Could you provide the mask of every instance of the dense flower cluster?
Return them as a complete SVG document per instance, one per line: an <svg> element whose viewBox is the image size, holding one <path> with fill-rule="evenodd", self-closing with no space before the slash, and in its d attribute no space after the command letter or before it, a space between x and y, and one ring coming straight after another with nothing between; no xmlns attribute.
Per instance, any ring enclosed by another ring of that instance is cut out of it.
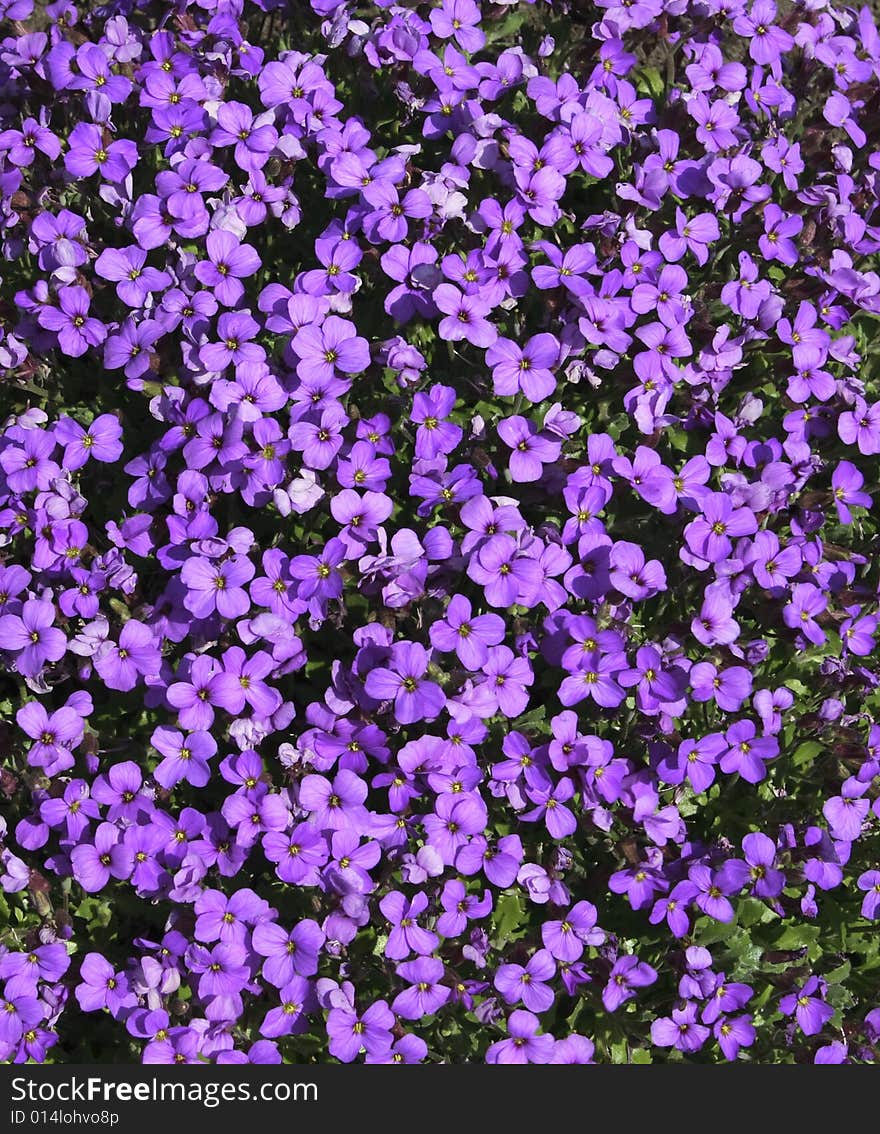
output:
<svg viewBox="0 0 880 1134"><path fill-rule="evenodd" d="M482 1L116 0L103 6L0 0L0 232L5 263L0 320L0 647L4 661L0 847L6 925L0 949L0 1058L222 1063L300 1061L563 1063L720 1060L872 1062L880 1049L876 919L880 914L880 700L877 530L871 514L880 454L880 384L871 329L880 311L880 37L870 12L770 0Z"/></svg>

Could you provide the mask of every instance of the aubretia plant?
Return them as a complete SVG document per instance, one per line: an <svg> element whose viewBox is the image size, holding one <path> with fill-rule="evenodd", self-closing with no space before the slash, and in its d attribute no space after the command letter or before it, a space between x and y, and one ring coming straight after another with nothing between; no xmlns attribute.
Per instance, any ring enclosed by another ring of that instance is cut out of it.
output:
<svg viewBox="0 0 880 1134"><path fill-rule="evenodd" d="M878 533L880 234L880 36L872 14L820 0L519 0L376 0L112 0L104 6L0 0L0 406L0 998L0 1059L75 1062L874 1062L880 1051L880 715Z"/></svg>

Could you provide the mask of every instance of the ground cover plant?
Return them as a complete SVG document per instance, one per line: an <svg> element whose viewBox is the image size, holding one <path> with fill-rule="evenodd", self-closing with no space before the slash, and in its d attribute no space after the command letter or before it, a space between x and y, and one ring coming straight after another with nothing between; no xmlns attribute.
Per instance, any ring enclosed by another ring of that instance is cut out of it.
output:
<svg viewBox="0 0 880 1134"><path fill-rule="evenodd" d="M560 2L220 0L94 4L0 0L0 711L0 1059L17 1062L416 1063L874 1062L880 1041L878 548L880 237L880 39L872 12L819 0L572 0Z"/></svg>

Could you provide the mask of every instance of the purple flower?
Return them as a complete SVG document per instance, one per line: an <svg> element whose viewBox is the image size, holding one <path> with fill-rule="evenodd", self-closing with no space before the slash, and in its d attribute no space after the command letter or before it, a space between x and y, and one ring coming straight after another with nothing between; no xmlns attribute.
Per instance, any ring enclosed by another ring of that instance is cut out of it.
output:
<svg viewBox="0 0 880 1134"><path fill-rule="evenodd" d="M300 804L312 813L310 819L317 827L338 830L361 826L365 819L363 804L367 794L367 786L355 773L342 768L331 782L320 775L308 775L302 780L299 796Z"/></svg>
<svg viewBox="0 0 880 1134"><path fill-rule="evenodd" d="M752 1016L747 1014L742 1016L722 1017L714 1023L713 1032L724 1055L729 1060L736 1060L741 1048L752 1046L756 1038L756 1030L752 1023Z"/></svg>
<svg viewBox="0 0 880 1134"><path fill-rule="evenodd" d="M674 936L680 938L686 936L690 931L690 918L687 911L687 907L698 892L697 886L689 880L685 880L676 884L668 894L654 903L649 918L650 924L657 924L665 920L670 930Z"/></svg>
<svg viewBox="0 0 880 1134"><path fill-rule="evenodd" d="M880 908L880 870L870 870L862 873L857 880L857 886L865 895L862 901L861 912L862 917L869 919L876 919Z"/></svg>
<svg viewBox="0 0 880 1134"><path fill-rule="evenodd" d="M508 1004L522 1003L531 1012L539 1013L548 1010L554 1001L554 994L548 982L555 976L556 966L552 956L548 950L542 949L534 953L526 965L506 964L499 967L494 979L494 985Z"/></svg>
<svg viewBox="0 0 880 1134"><path fill-rule="evenodd" d="M247 703L258 717L268 717L280 707L281 694L264 680L277 667L270 654L260 650L248 656L245 651L234 645L223 654L223 669L209 680L207 699L237 717Z"/></svg>
<svg viewBox="0 0 880 1134"><path fill-rule="evenodd" d="M744 837L742 843L745 860L748 867L748 878L752 884L752 891L756 896L767 899L777 897L783 890L785 883L785 873L775 867L777 848L773 841L765 835L759 832L750 834Z"/></svg>
<svg viewBox="0 0 880 1134"><path fill-rule="evenodd" d="M47 662L57 662L63 657L68 644L63 631L54 627L55 611L51 603L36 599L28 599L22 606L20 614L7 614L0 617L0 638L6 651L16 654L16 667L23 676L32 677L38 674Z"/></svg>
<svg viewBox="0 0 880 1134"><path fill-rule="evenodd" d="M651 1025L651 1040L654 1045L662 1047L672 1047L689 1054L699 1050L710 1035L710 1028L697 1022L697 1004L689 1003L680 1008L674 1008L670 1017L663 1017L654 1020Z"/></svg>
<svg viewBox="0 0 880 1134"><path fill-rule="evenodd" d="M788 215L777 205L770 203L764 209L763 218L765 233L759 240L759 247L766 260L776 260L788 266L796 264L799 258L797 246L792 238L800 233L803 227L803 219L796 215Z"/></svg>
<svg viewBox="0 0 880 1134"><path fill-rule="evenodd" d="M451 988L439 983L444 975L444 964L437 958L422 956L413 961L405 962L397 966L397 975L410 983L410 987L397 995L392 1003L392 1010L403 1019L416 1020L435 1014L448 1000L451 994Z"/></svg>
<svg viewBox="0 0 880 1134"><path fill-rule="evenodd" d="M298 359L297 373L303 381L325 382L333 379L338 370L346 374L358 374L368 368L370 361L369 347L366 340L356 335L354 323L336 316L330 316L320 325L309 325L298 330L292 342L292 347Z"/></svg>
<svg viewBox="0 0 880 1134"><path fill-rule="evenodd" d="M722 493L712 493L701 500L701 517L691 522L684 531L688 545L696 555L710 563L716 563L730 556L733 539L752 534L757 531L757 522L753 513L747 508L735 508L729 496Z"/></svg>
<svg viewBox="0 0 880 1134"><path fill-rule="evenodd" d="M568 42L554 20L469 0L360 5L314 0L292 43L272 40L282 2L197 4L153 30L148 6L1 0L0 213L8 288L0 322L0 369L9 399L0 442L0 651L5 662L0 887L34 907L0 949L0 1058L19 1063L64 1055L72 1012L109 1010L99 1032L137 1043L144 1063L275 1063L297 1057L388 1064L449 1059L592 1064L598 1051L570 1022L591 981L634 1042L673 1062L769 1057L789 1040L799 1061L865 1063L880 1032L880 1014L851 1003L840 924L878 917L880 877L869 840L880 809L874 492L880 415L867 320L880 314L875 135L880 36L869 9L833 13L817 0L785 12L772 0L608 3ZM841 987L799 971L774 1021L760 964L752 988L721 971L733 939L773 945L779 916L799 932L808 922ZM131 900L151 903L166 929L146 937L85 924L124 914ZM672 71L644 69L658 36L683 52ZM841 1036L809 1041L834 1020Z"/></svg>
<svg viewBox="0 0 880 1134"><path fill-rule="evenodd" d="M30 702L19 709L16 715L16 722L23 731L36 742L28 752L28 763L32 766L42 768L47 776L53 776L72 767L75 762L71 750L79 745L84 735L84 721L80 713L70 706L64 706L49 715L43 705L37 702Z"/></svg>
<svg viewBox="0 0 880 1134"><path fill-rule="evenodd" d="M756 727L752 721L745 720L735 723L725 734L725 741L728 746L727 751L721 755L720 767L726 774L739 773L743 779L750 783L760 782L766 775L765 761L773 759L779 754L779 745L774 737L758 737Z"/></svg>
<svg viewBox="0 0 880 1134"><path fill-rule="evenodd" d="M39 981L53 983L59 980L69 968L70 960L65 946L61 941L38 946L31 951L19 952L10 951L0 958L0 979L7 981L16 981L16 986L36 988Z"/></svg>
<svg viewBox="0 0 880 1134"><path fill-rule="evenodd" d="M432 9L430 16L431 27L435 34L442 39L453 37L464 52L473 53L480 50L485 41L485 37L479 26L481 15L478 5L472 0L443 0L442 6Z"/></svg>
<svg viewBox="0 0 880 1134"><path fill-rule="evenodd" d="M120 458L123 452L122 427L117 417L112 414L102 414L95 418L87 428L68 417L61 418L55 428L55 436L64 447L63 463L65 468L72 471L81 468L91 459L104 463L112 464Z"/></svg>
<svg viewBox="0 0 880 1134"><path fill-rule="evenodd" d="M589 1064L594 1062L595 1045L587 1038L574 1033L564 1039L557 1040L554 1046L553 1057L550 1063L557 1064Z"/></svg>
<svg viewBox="0 0 880 1134"><path fill-rule="evenodd" d="M854 521L849 508L854 507L872 508L872 501L871 496L861 490L864 483L864 478L857 468L849 461L841 460L837 465L832 476L832 488L839 521L844 524L850 524Z"/></svg>
<svg viewBox="0 0 880 1134"><path fill-rule="evenodd" d="M308 1029L307 1015L316 1009L317 1001L311 983L302 976L296 975L279 990L280 1005L267 1011L259 1030L261 1035L272 1039L293 1034L300 1034Z"/></svg>
<svg viewBox="0 0 880 1134"><path fill-rule="evenodd" d="M16 995L14 990L10 991L7 984L4 999L0 1000L0 1043L12 1046L18 1044L24 1033L29 1032L46 1016L46 1006L36 995L28 994Z"/></svg>
<svg viewBox="0 0 880 1134"><path fill-rule="evenodd" d="M415 452L416 457L430 460L440 455L451 452L459 443L463 435L461 427L444 420L452 410L456 399L455 392L452 388L436 384L426 393L417 393L414 398L410 420L419 425L416 435Z"/></svg>
<svg viewBox="0 0 880 1134"><path fill-rule="evenodd" d="M801 566L802 558L800 550L793 546L782 548L778 538L773 532L763 531L757 533L747 554L747 560L751 566L757 583L769 590L786 586L788 579L797 574Z"/></svg>
<svg viewBox="0 0 880 1134"><path fill-rule="evenodd" d="M94 843L80 842L70 851L74 878L87 892L96 893L102 890L111 878L124 879L130 876L134 863L133 852L121 842L121 833L113 823L101 823L94 834Z"/></svg>
<svg viewBox="0 0 880 1134"><path fill-rule="evenodd" d="M551 1035L538 1035L540 1024L536 1016L527 1010L517 1009L512 1012L507 1022L508 1038L492 1044L486 1052L486 1062L492 1064L540 1064L552 1062L554 1050L554 1041Z"/></svg>
<svg viewBox="0 0 880 1134"><path fill-rule="evenodd" d="M300 598L307 599L317 598L322 600L341 597L343 590L343 580L339 569L346 557L346 547L339 539L330 539L319 555L311 556L302 555L293 557L288 564L289 575L300 581L296 591Z"/></svg>
<svg viewBox="0 0 880 1134"><path fill-rule="evenodd" d="M659 247L664 257L671 262L680 261L688 250L692 253L700 266L705 266L709 257L709 247L720 235L717 218L712 213L705 213L689 218L681 209L676 207L676 224L674 232L666 232L660 237Z"/></svg>
<svg viewBox="0 0 880 1134"><path fill-rule="evenodd" d="M259 324L246 312L224 312L219 318L217 328L219 341L206 344L200 349L199 356L202 363L207 369L221 373L229 366L239 367L244 364L256 365L263 361L265 353L262 348L252 341L259 330Z"/></svg>
<svg viewBox="0 0 880 1134"><path fill-rule="evenodd" d="M834 838L849 842L853 841L859 837L863 823L868 814L870 806L869 801L863 797L867 786L850 777L842 786L840 795L827 799L823 806L823 814L828 822Z"/></svg>
<svg viewBox="0 0 880 1134"><path fill-rule="evenodd" d="M534 683L534 674L527 660L517 656L506 646L489 647L487 660L483 667L487 697L491 697L497 705L499 711L509 718L514 718L526 710L529 699L528 687Z"/></svg>
<svg viewBox="0 0 880 1134"><path fill-rule="evenodd" d="M752 692L752 680L750 672L742 666L730 666L719 671L714 665L708 662L700 662L691 667L688 675L694 701L703 702L713 699L720 708L728 713L738 711Z"/></svg>
<svg viewBox="0 0 880 1134"><path fill-rule="evenodd" d="M585 945L601 945L605 938L605 932L596 926L597 916L596 908L589 901L579 901L567 912L562 920L545 921L542 926L542 939L546 949L558 960L568 963L576 962L583 954Z"/></svg>
<svg viewBox="0 0 880 1134"><path fill-rule="evenodd" d="M189 559L184 563L181 573L181 580L188 589L183 603L197 618L206 618L215 612L226 618L235 618L245 613L250 608L250 601L244 587L254 576L255 568L248 558L242 555L234 555L219 563L197 556Z"/></svg>
<svg viewBox="0 0 880 1134"><path fill-rule="evenodd" d="M486 317L490 309L487 303L475 295L463 294L452 284L442 283L433 291L433 301L444 317L439 324L438 331L441 337L449 341L466 340L475 346L486 348L491 346L497 338L497 332L492 324Z"/></svg>
<svg viewBox="0 0 880 1134"><path fill-rule="evenodd" d="M781 998L779 1002L779 1011L786 1016L794 1015L798 1026L804 1034L810 1036L818 1034L834 1014L834 1009L825 1003L826 983L815 976L810 976L806 982L796 991Z"/></svg>
<svg viewBox="0 0 880 1134"><path fill-rule="evenodd" d="M202 730L209 729L214 719L214 695L216 688L212 691L211 680L220 672L220 668L214 659L207 655L201 655L191 661L186 681L173 682L167 687L166 696L169 704L178 710L178 721L185 729Z"/></svg>
<svg viewBox="0 0 880 1134"><path fill-rule="evenodd" d="M216 230L208 233L205 244L208 259L195 264L195 274L199 282L212 289L219 303L228 307L236 306L244 294L244 285L239 281L254 274L260 268L260 259L256 249L247 244L241 244L232 232L225 230Z"/></svg>
<svg viewBox="0 0 880 1134"><path fill-rule="evenodd" d="M103 342L107 333L105 326L97 319L89 314L90 298L84 288L77 286L66 286L58 291L58 307L42 306L38 316L39 324L57 334L59 347L63 353L72 357L82 356L90 348Z"/></svg>
<svg viewBox="0 0 880 1134"><path fill-rule="evenodd" d="M482 896L467 893L464 883L457 879L446 881L441 896L441 902L444 912L437 920L437 932L444 937L451 938L461 936L470 920L479 920L489 915L493 907L493 897L487 889Z"/></svg>
<svg viewBox="0 0 880 1134"><path fill-rule="evenodd" d="M701 911L717 921L725 923L731 922L734 917L734 909L726 894L735 893L739 888L739 882L723 870L713 872L709 867L702 865L693 865L688 872L688 879L698 888L693 900Z"/></svg>
<svg viewBox="0 0 880 1134"><path fill-rule="evenodd" d="M85 1012L98 1011L106 1007L114 1016L123 1011L134 1007L138 1001L130 987L128 979L124 973L115 971L112 966L100 953L91 952L86 954L80 967L80 982L75 989L75 994L81 1008Z"/></svg>
<svg viewBox="0 0 880 1134"><path fill-rule="evenodd" d="M607 1011L614 1012L623 1004L637 995L637 989L648 986L657 980L657 972L648 963L640 962L637 956L629 955L621 958L614 963L608 980L602 991L602 1001Z"/></svg>
<svg viewBox="0 0 880 1134"><path fill-rule="evenodd" d="M149 810L149 799L143 792L143 776L137 765L130 760L111 766L106 776L100 775L96 778L92 786L92 797L100 803L108 807L107 818L111 823L121 818L130 822L134 821L142 810Z"/></svg>
<svg viewBox="0 0 880 1134"><path fill-rule="evenodd" d="M326 1022L330 1054L344 1063L352 1063L363 1050L372 1055L383 1053L392 1046L392 1030L394 1026L394 1016L383 999L375 1002L360 1016L353 1007L334 1007L329 1011Z"/></svg>
<svg viewBox="0 0 880 1134"><path fill-rule="evenodd" d="M140 676L152 676L158 674L160 663L160 654L150 627L132 618L124 624L117 644L105 643L103 649L95 658L95 668L108 688L124 691L134 688Z"/></svg>
<svg viewBox="0 0 880 1134"><path fill-rule="evenodd" d="M534 560L520 553L516 542L512 537L498 534L491 537L479 550L475 558L471 559L468 568L469 576L484 587L486 600L491 605L497 607L508 607L521 600L526 592L531 590L540 582L540 567Z"/></svg>
<svg viewBox="0 0 880 1134"><path fill-rule="evenodd" d="M135 143L127 139L106 141L100 127L92 123L80 122L73 127L68 139L68 149L64 159L65 168L72 177L79 178L88 177L99 171L103 179L112 183L122 183L138 162L138 152Z"/></svg>
<svg viewBox="0 0 880 1134"><path fill-rule="evenodd" d="M677 702L684 691L684 679L680 671L664 669L662 656L654 647L644 646L637 651L635 667L621 671L618 679L620 684L625 687L636 688L639 706L645 713L653 713L659 710L662 705Z"/></svg>
<svg viewBox="0 0 880 1134"><path fill-rule="evenodd" d="M199 1057L200 1037L186 1026L168 1029L162 1029L156 1039L145 1047L143 1054L143 1062L152 1065L168 1064L172 1065L200 1063Z"/></svg>
<svg viewBox="0 0 880 1134"><path fill-rule="evenodd" d="M556 388L556 379L553 374L559 355L559 344L553 335L544 333L533 336L521 347L510 339L499 337L489 348L486 354L486 364L492 368L495 393L501 396L513 396L520 392L531 402L538 403L551 396Z"/></svg>
<svg viewBox="0 0 880 1134"><path fill-rule="evenodd" d="M234 998L247 982L249 969L245 962L246 954L241 945L234 943L219 943L210 948L195 944L189 947L186 956L187 964L191 972L198 974L197 990L200 997L206 1000Z"/></svg>
<svg viewBox="0 0 880 1134"><path fill-rule="evenodd" d="M862 455L873 455L880 452L880 402L868 405L861 396L856 396L852 410L841 414L838 419L838 433L842 441L848 445L856 445Z"/></svg>
<svg viewBox="0 0 880 1134"><path fill-rule="evenodd" d="M733 617L733 607L723 586L708 587L698 616L691 621L691 629L695 638L705 646L720 645L727 645L733 642L740 636L740 626Z"/></svg>
<svg viewBox="0 0 880 1134"><path fill-rule="evenodd" d="M380 902L381 912L393 927L388 937L384 950L385 955L394 960L402 960L414 953L421 955L429 955L437 948L439 941L436 934L419 926L415 921L426 910L428 903L427 895L420 893L416 894L412 900L407 900L403 894L398 891L391 891Z"/></svg>
<svg viewBox="0 0 880 1134"><path fill-rule="evenodd" d="M791 36L775 24L777 12L776 5L772 0L754 0L747 15L738 15L733 22L734 29L738 34L749 38L749 53L752 59L760 65L779 64L780 56L793 48L794 42Z"/></svg>
<svg viewBox="0 0 880 1134"><path fill-rule="evenodd" d="M318 956L326 937L316 922L310 919L302 920L289 932L275 922L261 919L254 927L251 943L254 951L263 958L262 973L266 980L277 988L285 988L297 975L306 977L314 974L318 968Z"/></svg>
<svg viewBox="0 0 880 1134"><path fill-rule="evenodd" d="M612 708L620 704L625 698L625 693L618 679L619 675L626 669L626 660L624 655L618 652L605 654L594 651L582 655L579 659L579 668L564 679L559 689L559 700L566 707L577 704L588 697L602 707Z"/></svg>
<svg viewBox="0 0 880 1134"><path fill-rule="evenodd" d="M436 799L435 812L425 817L424 824L428 844L436 850L446 864L454 862L458 853L466 844L470 836L481 833L486 827L487 815L486 808L480 797L470 793L444 793Z"/></svg>
<svg viewBox="0 0 880 1134"><path fill-rule="evenodd" d="M341 526L338 539L351 557L363 554L364 544L372 541L378 528L393 512L393 501L383 493L367 491L361 494L352 489L344 489L331 499L330 509L334 518Z"/></svg>
<svg viewBox="0 0 880 1134"><path fill-rule="evenodd" d="M197 731L185 736L178 731L160 725L151 736L151 744L164 758L154 771L153 776L161 786L169 790L182 781L186 781L196 787L204 787L210 777L209 759L217 752L217 744L209 732Z"/></svg>
<svg viewBox="0 0 880 1134"><path fill-rule="evenodd" d="M222 146L234 146L234 159L239 168L252 172L261 168L266 162L277 141L277 134L273 124L273 114L263 115L255 119L252 111L244 104L234 101L221 103L217 110L217 127L212 131L211 144Z"/></svg>
<svg viewBox="0 0 880 1134"><path fill-rule="evenodd" d="M120 300L130 308L139 308L144 306L151 294L169 287L172 279L168 273L146 265L147 252L139 247L133 246L126 249L105 249L95 262L95 271L103 278L117 283L116 291Z"/></svg>
<svg viewBox="0 0 880 1134"><path fill-rule="evenodd" d="M420 644L409 642L398 642L392 648L389 668L381 667L371 670L366 679L365 688L368 695L380 701L393 701L395 718L402 724L410 724L417 721L436 718L442 712L446 699L442 689L436 683L424 679L428 669L428 654Z"/></svg>
<svg viewBox="0 0 880 1134"><path fill-rule="evenodd" d="M442 619L433 623L430 628L431 644L440 651L454 651L465 668L473 672L481 670L488 658L488 648L499 644L504 639L505 629L503 620L498 615L488 614L473 616L471 602L462 595L454 595L447 606Z"/></svg>
<svg viewBox="0 0 880 1134"><path fill-rule="evenodd" d="M498 432L504 442L512 451L509 461L509 466L512 479L516 482L529 482L539 480L543 473L543 466L555 462L559 457L561 450L561 444L540 432L530 420L517 416L502 419L498 426Z"/></svg>
<svg viewBox="0 0 880 1134"><path fill-rule="evenodd" d="M822 645L827 637L816 619L827 609L827 600L819 588L809 583L798 583L793 587L790 600L783 609L783 619L786 625L800 632L813 644Z"/></svg>

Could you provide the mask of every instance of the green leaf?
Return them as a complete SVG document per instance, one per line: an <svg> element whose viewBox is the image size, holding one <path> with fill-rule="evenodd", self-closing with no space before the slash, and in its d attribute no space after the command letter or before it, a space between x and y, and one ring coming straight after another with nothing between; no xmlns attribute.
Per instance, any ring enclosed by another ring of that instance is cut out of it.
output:
<svg viewBox="0 0 880 1134"><path fill-rule="evenodd" d="M764 903L758 899L750 897L741 902L738 907L737 920L742 927L749 927L764 921L774 920L777 916Z"/></svg>
<svg viewBox="0 0 880 1134"><path fill-rule="evenodd" d="M108 927L113 917L110 903L106 900L102 900L97 897L86 897L74 911L74 916L86 920L89 930Z"/></svg>
<svg viewBox="0 0 880 1134"><path fill-rule="evenodd" d="M773 943L773 948L777 950L795 950L813 945L819 938L821 931L821 926L810 924L793 924L785 927L780 935Z"/></svg>
<svg viewBox="0 0 880 1134"><path fill-rule="evenodd" d="M508 39L515 36L526 20L528 15L528 10L522 7L517 7L510 12L493 26L489 26L486 32L486 41L487 45L503 39Z"/></svg>
<svg viewBox="0 0 880 1134"><path fill-rule="evenodd" d="M656 67L644 67L637 74L636 85L650 94L652 98L660 98L664 96L665 92L665 80Z"/></svg>
<svg viewBox="0 0 880 1134"><path fill-rule="evenodd" d="M824 978L829 985L842 984L849 976L852 970L851 962L847 960L829 973L824 974Z"/></svg>
<svg viewBox="0 0 880 1134"><path fill-rule="evenodd" d="M497 947L501 947L507 942L522 934L521 928L526 920L526 915L523 905L523 899L521 894L517 892L508 892L501 895L497 902L495 917L496 933L494 943Z"/></svg>
<svg viewBox="0 0 880 1134"><path fill-rule="evenodd" d="M815 761L815 757L825 750L825 746L817 741L806 741L798 746L792 757L792 763L795 768L802 769L812 766Z"/></svg>
<svg viewBox="0 0 880 1134"><path fill-rule="evenodd" d="M533 729L544 722L546 718L546 705L541 705L517 720L516 725L517 729L523 731Z"/></svg>
<svg viewBox="0 0 880 1134"><path fill-rule="evenodd" d="M700 918L696 924L694 935L696 944L707 946L727 940L737 933L739 928L735 922L725 923L717 922L710 918Z"/></svg>

